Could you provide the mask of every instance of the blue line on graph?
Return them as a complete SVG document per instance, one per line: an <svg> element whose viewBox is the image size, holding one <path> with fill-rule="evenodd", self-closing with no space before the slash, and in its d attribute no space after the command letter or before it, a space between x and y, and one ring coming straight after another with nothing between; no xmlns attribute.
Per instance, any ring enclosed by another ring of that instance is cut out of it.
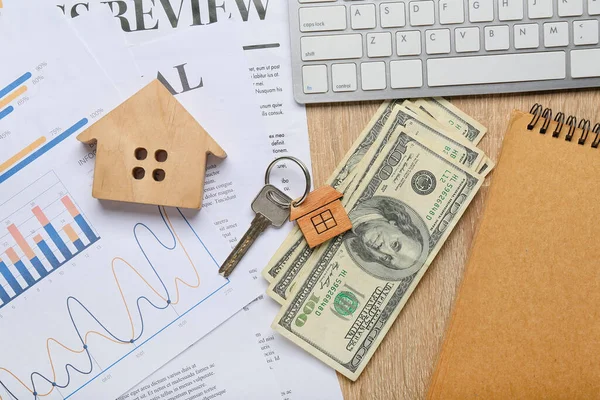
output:
<svg viewBox="0 0 600 400"><path fill-rule="evenodd" d="M34 152L16 165L0 176L0 183L2 183L34 161L45 153L47 152L76 132L88 123L88 118L83 118L74 125Z"/></svg>
<svg viewBox="0 0 600 400"><path fill-rule="evenodd" d="M32 264L40 276L41 278L45 277L48 273L43 265L37 256L35 256L30 260Z"/></svg>
<svg viewBox="0 0 600 400"><path fill-rule="evenodd" d="M20 275L25 279L26 283L30 286L34 284L35 280L31 274L21 260L20 260L13 264L17 269Z"/></svg>
<svg viewBox="0 0 600 400"><path fill-rule="evenodd" d="M140 339L143 334L145 325L140 303L143 302L158 310L163 310L169 307L171 303L171 295L154 265L150 260L140 242L138 236L138 229L144 229L150 233L155 239L159 245L168 250L172 251L177 248L177 240L173 231L167 222L162 210L159 206L158 208L161 218L170 235L172 243L171 245L163 243L153 231L146 225L142 223L137 223L133 229L133 234L139 248L149 264L152 270L160 282L164 290L167 300L164 304L159 305L152 303L146 296L140 296L136 302L141 324L141 333L134 338L119 338L114 334L99 320L94 315L84 304L75 297L69 296L66 302L67 308L73 327L77 334L81 343L82 347L86 352L90 365L90 371L80 371L70 364L65 365L65 371L67 375L67 384L59 385L38 372L32 372L30 378L34 394L34 399L38 400L35 377L61 388L67 387L71 380L70 368L71 369L83 375L90 375L93 371L93 366L90 352L74 319L70 304L74 303L80 307L99 324L103 331L114 339L123 343L129 343L133 344ZM72 392L66 399L72 396L140 347L172 325L230 283L228 279L223 285L208 295L193 306L170 323L148 338L100 373ZM219 266L214 258L180 210L179 212L194 234L218 268ZM0 385L6 387L4 383L0 379Z"/></svg>
<svg viewBox="0 0 600 400"><path fill-rule="evenodd" d="M13 282L16 286L17 289L13 288L16 294L11 298L11 301L15 300L18 296L25 292L44 280L40 278L32 285L22 289L18 283L4 264L0 261L0 273L6 278L5 272L7 273L9 278L12 278ZM45 244L56 263L56 267L55 267L49 271L46 271L46 277L52 273L62 266L66 264L86 249L91 246L96 242L92 242L86 245L85 245L82 251L78 252L74 255L71 255L69 259L64 260L63 262L59 262L49 248L45 242ZM8 303L0 304L0 310L8 304ZM46 256L48 260L50 260L50 257ZM52 264L54 261L48 261ZM0 386L3 384L0 380ZM101 239L98 236L97 240ZM4 267L5 271L2 271Z"/></svg>
<svg viewBox="0 0 600 400"><path fill-rule="evenodd" d="M23 292L23 290L20 285L16 279L12 274L4 262L0 261L0 273L5 279L9 284L13 290L16 294L17 295Z"/></svg>
<svg viewBox="0 0 600 400"><path fill-rule="evenodd" d="M10 106L5 109L1 111L0 112L0 120L1 120L7 116L14 111L14 110L13 106Z"/></svg>
<svg viewBox="0 0 600 400"><path fill-rule="evenodd" d="M50 263L53 269L56 269L60 264L60 263L51 250L45 241L46 240L43 240L38 243L37 244L40 249L49 263Z"/></svg>
<svg viewBox="0 0 600 400"><path fill-rule="evenodd" d="M33 75L29 72L27 72L20 77L16 80L1 90L0 91L0 98L4 97L6 95L12 91L20 85L29 79Z"/></svg>

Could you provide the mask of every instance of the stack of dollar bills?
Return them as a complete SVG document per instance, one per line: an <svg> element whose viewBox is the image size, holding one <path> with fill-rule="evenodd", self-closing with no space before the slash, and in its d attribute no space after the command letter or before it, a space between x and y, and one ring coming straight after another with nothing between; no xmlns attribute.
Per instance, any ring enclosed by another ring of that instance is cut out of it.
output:
<svg viewBox="0 0 600 400"><path fill-rule="evenodd" d="M383 104L326 183L344 194L342 201L354 226L351 230L313 249L309 247L297 226L289 235L264 270L263 275L270 283L268 294L283 306L272 325L275 330L350 379L357 379L444 243L476 194L494 164L477 145L486 132L486 128L444 99L422 99L410 101L395 100Z"/></svg>

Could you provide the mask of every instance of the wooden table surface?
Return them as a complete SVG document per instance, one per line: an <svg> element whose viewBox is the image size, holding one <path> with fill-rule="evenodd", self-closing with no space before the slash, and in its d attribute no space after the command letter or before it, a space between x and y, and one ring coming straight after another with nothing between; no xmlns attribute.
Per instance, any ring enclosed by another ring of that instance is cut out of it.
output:
<svg viewBox="0 0 600 400"><path fill-rule="evenodd" d="M471 244L493 176L493 171L431 266L359 379L353 382L338 374L345 400L382 399L421 399L425 396L441 346L446 326L461 279ZM497 162L510 112L514 109L527 111L536 102L552 108L555 114L560 111L600 123L600 90L511 95L478 96L452 99L453 103L489 128L488 132L479 145L493 160ZM314 180L316 186L322 185L378 108L380 102L316 105L307 107Z"/></svg>

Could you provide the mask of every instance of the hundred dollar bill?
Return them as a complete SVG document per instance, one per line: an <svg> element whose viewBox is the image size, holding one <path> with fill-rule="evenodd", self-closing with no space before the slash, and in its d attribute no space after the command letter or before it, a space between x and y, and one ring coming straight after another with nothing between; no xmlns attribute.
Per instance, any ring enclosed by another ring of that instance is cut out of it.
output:
<svg viewBox="0 0 600 400"><path fill-rule="evenodd" d="M445 125L453 127L463 135L464 137L475 145L479 143L487 131L487 128L446 100L442 98L428 98L416 100L415 104L431 115L435 119L441 122Z"/></svg>
<svg viewBox="0 0 600 400"><path fill-rule="evenodd" d="M358 138L353 146L347 153L336 169L329 178L326 183L342 193L348 185L350 185L356 171L356 168L369 149L377 140L382 129L396 105L400 104L402 100L385 101L379 108L374 116ZM307 247L306 242L299 228L295 226L272 258L262 272L263 277L269 282L273 281L280 271L285 270L296 257L292 257L294 251Z"/></svg>
<svg viewBox="0 0 600 400"><path fill-rule="evenodd" d="M430 144L431 148L441 156L465 165L467 168L475 170L481 163L485 156L482 150L470 144L458 142L445 130L431 126L424 120L400 105L393 107L392 113L381 131L381 136L378 146L372 146L363 159L362 164L358 169L364 173L370 170L379 153L396 130L402 130L420 138ZM292 252L287 254L287 266L281 270L278 276L271 281L267 291L268 295L281 304L285 302L300 279L300 273L314 250L304 242ZM354 196L363 176L355 178L355 184L347 189L344 194L343 203L345 207L348 202Z"/></svg>
<svg viewBox="0 0 600 400"><path fill-rule="evenodd" d="M478 172L482 177L486 177L491 171L494 168L495 164L487 155L478 168Z"/></svg>
<svg viewBox="0 0 600 400"><path fill-rule="evenodd" d="M398 131L378 155L377 160L359 188L359 194L349 207L352 230L325 243L306 266L305 278L276 317L272 328L353 381L357 379L450 233L480 187L482 178L476 173L439 155L413 135Z"/></svg>

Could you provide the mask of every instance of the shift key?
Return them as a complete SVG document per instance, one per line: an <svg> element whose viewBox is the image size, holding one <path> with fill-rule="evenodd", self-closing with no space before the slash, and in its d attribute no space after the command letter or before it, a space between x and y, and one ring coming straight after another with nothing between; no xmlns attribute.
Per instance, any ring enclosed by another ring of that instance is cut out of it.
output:
<svg viewBox="0 0 600 400"><path fill-rule="evenodd" d="M347 35L308 36L301 38L301 43L302 61L352 59L361 58L363 54L362 41L362 36L359 34L351 34Z"/></svg>

